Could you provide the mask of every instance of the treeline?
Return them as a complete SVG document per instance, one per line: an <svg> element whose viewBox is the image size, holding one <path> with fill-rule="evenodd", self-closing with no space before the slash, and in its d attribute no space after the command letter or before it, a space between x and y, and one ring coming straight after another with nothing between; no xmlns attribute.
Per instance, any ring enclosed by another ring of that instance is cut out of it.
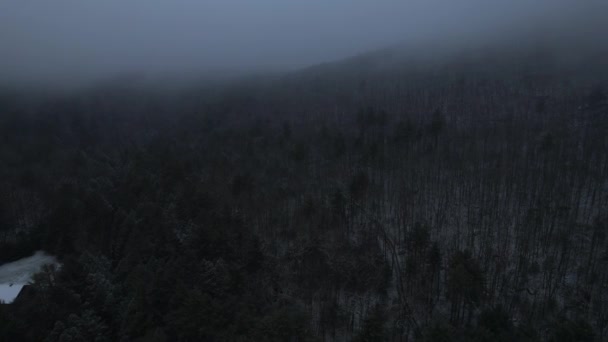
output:
<svg viewBox="0 0 608 342"><path fill-rule="evenodd" d="M42 248L63 258L61 270L46 269L26 294L9 306L0 306L0 335L8 340L55 341L409 341L477 340L482 341L602 341L608 335L608 240L608 102L603 69L592 75L584 71L560 72L561 68L478 68L450 66L443 69L418 71L404 68L370 72L301 76L203 94L194 89L170 95L138 90L105 88L34 104L7 95L0 102L1 157L0 257L7 262Z"/></svg>

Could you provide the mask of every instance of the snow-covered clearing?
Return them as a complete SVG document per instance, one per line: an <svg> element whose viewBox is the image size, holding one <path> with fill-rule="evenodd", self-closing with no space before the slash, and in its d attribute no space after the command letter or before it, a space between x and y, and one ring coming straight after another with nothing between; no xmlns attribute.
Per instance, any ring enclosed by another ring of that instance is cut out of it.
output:
<svg viewBox="0 0 608 342"><path fill-rule="evenodd" d="M22 287L31 281L33 275L41 270L42 266L49 264L60 265L55 257L48 255L41 251L37 251L34 255L13 262L0 265L0 301L7 303L12 302L18 295Z"/></svg>

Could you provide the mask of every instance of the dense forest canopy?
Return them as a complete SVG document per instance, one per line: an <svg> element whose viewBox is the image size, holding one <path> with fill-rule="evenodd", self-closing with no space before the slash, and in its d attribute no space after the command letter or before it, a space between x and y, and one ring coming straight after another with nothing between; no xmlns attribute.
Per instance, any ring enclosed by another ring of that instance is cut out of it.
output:
<svg viewBox="0 0 608 342"><path fill-rule="evenodd" d="M467 51L456 57L414 60L401 50L389 49L288 74L261 75L244 80L166 88L124 79L61 95L1 90L0 104L0 263L16 260L42 249L60 258L62 265L37 275L30 290L10 305L0 305L0 339L10 341L277 341L604 341L608 336L608 62L602 49L566 58L558 51L537 46L512 52L499 50Z"/></svg>

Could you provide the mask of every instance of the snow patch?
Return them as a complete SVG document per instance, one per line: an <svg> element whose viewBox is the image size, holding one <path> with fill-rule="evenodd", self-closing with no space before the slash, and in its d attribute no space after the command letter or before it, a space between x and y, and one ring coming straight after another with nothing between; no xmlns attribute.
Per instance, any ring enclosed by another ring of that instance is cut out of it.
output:
<svg viewBox="0 0 608 342"><path fill-rule="evenodd" d="M0 304L3 303L10 303L17 297L24 285L18 284L12 284L14 285L6 284L0 284Z"/></svg>
<svg viewBox="0 0 608 342"><path fill-rule="evenodd" d="M41 251L38 251L32 256L8 263L0 265L0 301L6 303L11 303L17 296L23 287L31 281L33 275L41 270L43 266L49 264L59 266L59 264L56 258Z"/></svg>

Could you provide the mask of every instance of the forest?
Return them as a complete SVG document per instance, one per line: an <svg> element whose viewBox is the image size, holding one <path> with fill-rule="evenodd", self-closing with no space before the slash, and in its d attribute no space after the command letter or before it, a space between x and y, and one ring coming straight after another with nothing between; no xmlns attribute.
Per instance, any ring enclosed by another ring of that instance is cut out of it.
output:
<svg viewBox="0 0 608 342"><path fill-rule="evenodd" d="M570 61L542 48L513 52L491 51L425 63L411 61L397 51L385 50L289 73L256 76L223 83L194 83L179 87L165 87L125 78L62 94L7 88L0 89L0 264L23 258L41 249L59 258L62 267L48 267L35 277L29 292L11 304L0 304L0 340L5 341L602 341L608 340L608 63L604 53Z"/></svg>

